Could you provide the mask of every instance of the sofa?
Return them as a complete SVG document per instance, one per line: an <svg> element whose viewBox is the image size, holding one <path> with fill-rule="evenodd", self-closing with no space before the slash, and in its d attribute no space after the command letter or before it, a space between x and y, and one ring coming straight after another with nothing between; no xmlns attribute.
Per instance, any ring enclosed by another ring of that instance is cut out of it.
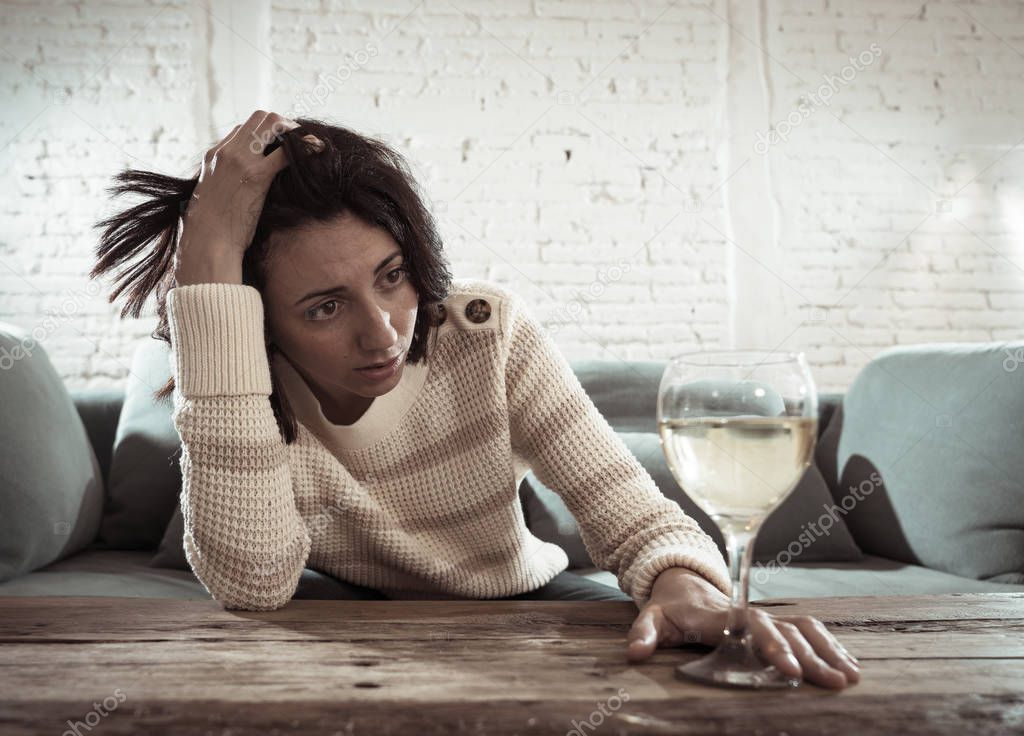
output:
<svg viewBox="0 0 1024 736"><path fill-rule="evenodd" d="M891 348L876 355L845 393L820 393L815 458L791 493L763 524L754 547L749 599L797 597L1024 591L1024 360L1018 371L1005 356L1024 356L1024 343L933 343ZM210 595L187 567L181 547L179 442L170 417L170 402L156 402L150 394L169 377L167 344L148 338L136 351L127 380L117 387L65 390L42 345L16 326L0 322L0 399L7 409L0 421L4 474L0 495L0 596L107 596L208 599ZM725 549L721 533L672 478L661 449L655 422L656 396L665 361L586 360L569 362L581 386L665 495L679 503ZM615 574L593 566L576 525L557 494L528 473L519 490L526 523L536 536L565 548L572 570L617 589ZM339 585L333 578L308 567L301 576L294 598L331 598Z"/></svg>

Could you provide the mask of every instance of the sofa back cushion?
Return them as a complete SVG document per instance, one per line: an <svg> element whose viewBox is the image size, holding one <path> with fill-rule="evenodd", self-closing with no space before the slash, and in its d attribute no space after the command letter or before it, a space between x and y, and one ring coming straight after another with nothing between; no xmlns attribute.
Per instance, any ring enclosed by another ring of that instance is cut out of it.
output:
<svg viewBox="0 0 1024 736"><path fill-rule="evenodd" d="M81 550L92 542L99 527L104 493L102 473L84 426L72 400L39 340L23 329L10 323L0 323L0 452L0 582L31 572Z"/></svg>
<svg viewBox="0 0 1024 736"><path fill-rule="evenodd" d="M173 423L171 399L157 400L152 396L170 377L170 349L166 342L148 338L136 348L126 383L124 400L115 434L108 477L105 507L96 547L104 549L153 549L158 546L176 507L181 489L180 438Z"/></svg>
<svg viewBox="0 0 1024 736"><path fill-rule="evenodd" d="M628 449L645 468L663 495L673 500L713 538L726 557L724 538L717 526L680 487L668 467L657 431L657 394L667 361L628 361L584 360L570 363L585 391ZM763 523L754 546L754 560L765 566L762 575L793 562L858 561L863 556L833 502L827 485L816 467L812 463L790 494ZM594 564L584 546L575 520L555 490L545 487L531 471L525 476L520 492L528 525L536 537L558 545L566 551L572 568L590 567Z"/></svg>
<svg viewBox="0 0 1024 736"><path fill-rule="evenodd" d="M157 551L148 563L150 567L191 570L191 566L187 560L184 550L184 525L180 502L176 506L172 516L165 530Z"/></svg>
<svg viewBox="0 0 1024 736"><path fill-rule="evenodd" d="M834 498L846 510L845 519L858 544L867 553L977 579L1024 584L1024 341L975 343L937 343L889 348L878 354L856 377L817 449L818 460Z"/></svg>
<svg viewBox="0 0 1024 736"><path fill-rule="evenodd" d="M657 396L666 361L656 361L579 360L570 362L571 367L586 392L600 412L616 431L657 433Z"/></svg>
<svg viewBox="0 0 1024 736"><path fill-rule="evenodd" d="M811 464L793 490L762 524L754 544L753 559L760 566L751 573L758 573L760 582L766 582L768 576L793 562L860 561L863 555L847 528L818 469ZM594 565L582 541L576 521L555 490L548 488L531 471L526 474L520 490L529 527L536 537L564 548L570 561L569 568L582 568ZM645 468L663 495L678 503L682 510L697 521L703 530L715 540L724 557L728 559L723 535L708 515L682 490L669 469L658 434L648 433L616 432L627 448Z"/></svg>
<svg viewBox="0 0 1024 736"><path fill-rule="evenodd" d="M96 455L105 483L109 477L109 473L112 449L121 410L124 400L125 391L123 386L106 386L69 389L69 393L83 422L92 447Z"/></svg>

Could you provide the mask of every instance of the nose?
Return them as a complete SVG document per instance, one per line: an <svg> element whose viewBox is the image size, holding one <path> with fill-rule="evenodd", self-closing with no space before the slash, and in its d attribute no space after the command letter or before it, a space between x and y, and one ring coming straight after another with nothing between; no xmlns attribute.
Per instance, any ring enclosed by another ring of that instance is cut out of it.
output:
<svg viewBox="0 0 1024 736"><path fill-rule="evenodd" d="M381 355L390 353L398 338L398 333L391 324L390 309L387 305L379 304L372 300L365 303L358 320L359 328L358 340L361 352L365 355Z"/></svg>

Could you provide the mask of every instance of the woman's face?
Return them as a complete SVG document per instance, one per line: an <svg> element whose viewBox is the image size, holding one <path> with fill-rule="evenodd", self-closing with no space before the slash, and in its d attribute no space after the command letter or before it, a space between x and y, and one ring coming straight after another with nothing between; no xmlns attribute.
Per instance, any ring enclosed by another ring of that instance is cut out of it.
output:
<svg viewBox="0 0 1024 736"><path fill-rule="evenodd" d="M278 348L305 379L317 397L328 419L337 424L350 424L360 417L375 397L387 393L399 383L411 342L418 310L418 295L405 268L401 248L386 230L347 214L325 223L316 222L273 234L274 244L266 275L265 299L270 336ZM398 370L388 378L376 380L357 369L391 359L400 354Z"/></svg>

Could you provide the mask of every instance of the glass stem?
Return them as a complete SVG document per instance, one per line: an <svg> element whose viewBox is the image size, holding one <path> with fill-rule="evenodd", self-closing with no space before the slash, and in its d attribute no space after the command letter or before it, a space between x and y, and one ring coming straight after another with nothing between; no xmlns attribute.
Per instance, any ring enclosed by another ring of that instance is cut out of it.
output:
<svg viewBox="0 0 1024 736"><path fill-rule="evenodd" d="M728 551L730 572L732 584L731 603L724 635L739 645L747 634L748 581L753 547L754 531L738 530L724 530Z"/></svg>

